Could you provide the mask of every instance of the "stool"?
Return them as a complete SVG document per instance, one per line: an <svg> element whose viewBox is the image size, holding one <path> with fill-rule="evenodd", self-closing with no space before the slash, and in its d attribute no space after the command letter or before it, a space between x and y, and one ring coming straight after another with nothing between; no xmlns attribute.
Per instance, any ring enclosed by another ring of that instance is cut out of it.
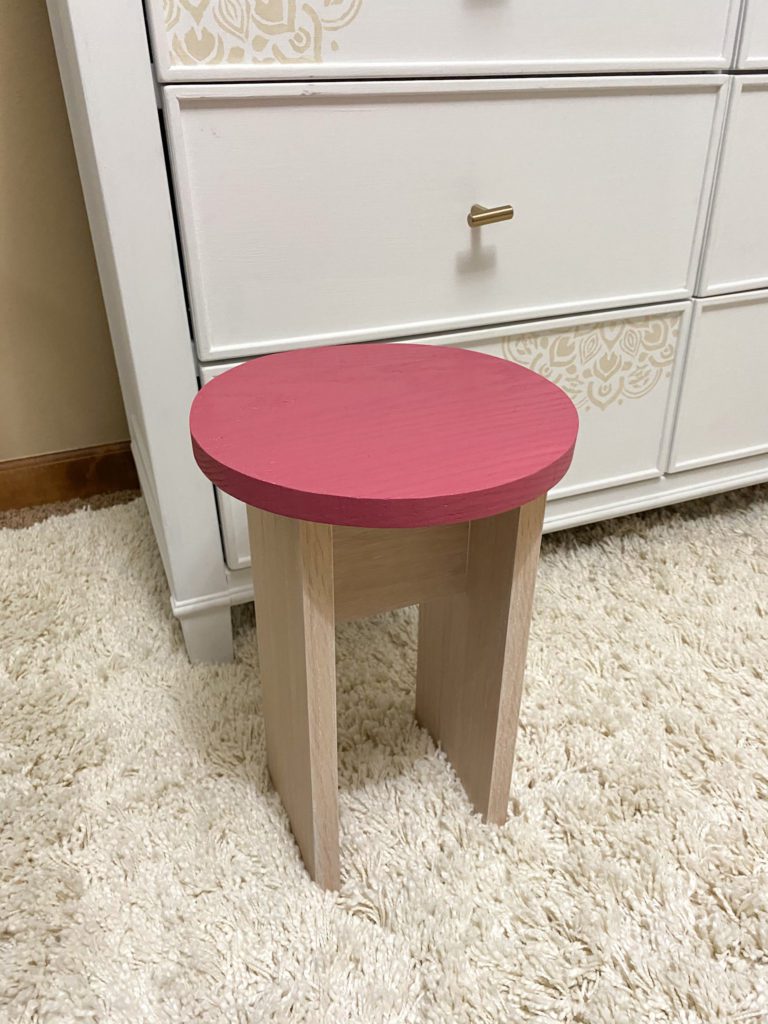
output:
<svg viewBox="0 0 768 1024"><path fill-rule="evenodd" d="M419 604L416 717L448 755L473 805L487 822L505 822L546 491L564 475L571 460L579 422L572 402L558 387L532 371L490 355L459 348L389 343L326 347L269 355L238 366L208 383L193 401L190 424L195 459L210 481L248 506L268 767L309 873L323 888L339 888L339 861L334 623L412 604Z"/></svg>

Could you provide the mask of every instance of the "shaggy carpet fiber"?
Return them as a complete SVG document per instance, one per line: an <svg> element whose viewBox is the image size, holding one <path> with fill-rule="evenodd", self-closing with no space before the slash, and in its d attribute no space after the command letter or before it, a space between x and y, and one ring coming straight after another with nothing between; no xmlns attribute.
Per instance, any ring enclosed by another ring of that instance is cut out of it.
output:
<svg viewBox="0 0 768 1024"><path fill-rule="evenodd" d="M219 667L188 665L142 501L50 519L25 529L0 531L2 672L0 736L0 1020L7 1022L329 1022L374 1024L520 1022L620 1024L768 1021L768 691L765 678L768 593L768 489L762 488L545 538L508 825L486 828L472 811L449 765L413 720L416 613L411 609L346 626L338 631L342 890L328 895L309 882L266 772L255 630L249 609L236 611L237 662Z"/></svg>

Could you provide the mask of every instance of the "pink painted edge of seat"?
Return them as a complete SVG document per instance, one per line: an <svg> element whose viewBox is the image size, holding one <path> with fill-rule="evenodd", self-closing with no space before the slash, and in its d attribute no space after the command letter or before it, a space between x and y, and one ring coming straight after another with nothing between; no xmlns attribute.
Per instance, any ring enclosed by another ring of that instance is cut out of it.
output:
<svg viewBox="0 0 768 1024"><path fill-rule="evenodd" d="M464 494L398 499L386 498L378 499L314 493L310 502L308 493L251 478L215 461L192 439L193 454L199 468L221 490L246 504L284 517L326 524L375 528L407 528L442 525L490 517L523 505L544 494L566 474L572 460L576 440L565 453L522 481L508 481L496 487ZM311 504L311 515L306 514Z"/></svg>

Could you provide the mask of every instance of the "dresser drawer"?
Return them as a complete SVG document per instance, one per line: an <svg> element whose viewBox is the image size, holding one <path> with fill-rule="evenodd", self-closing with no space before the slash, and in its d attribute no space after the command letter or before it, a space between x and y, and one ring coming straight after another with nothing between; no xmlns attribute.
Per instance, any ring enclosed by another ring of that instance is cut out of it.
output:
<svg viewBox="0 0 768 1024"><path fill-rule="evenodd" d="M768 75L740 75L734 77L717 176L698 294L705 296L768 286Z"/></svg>
<svg viewBox="0 0 768 1024"><path fill-rule="evenodd" d="M671 471L680 471L768 452L768 291L756 291L751 293L696 301L674 434L670 467Z"/></svg>
<svg viewBox="0 0 768 1024"><path fill-rule="evenodd" d="M427 339L433 344L464 346L525 365L554 381L568 393L579 410L580 428L574 459L566 476L550 493L551 498L564 497L626 483L661 477L668 455L670 398L676 391L680 347L686 335L689 302L609 314L573 317L507 327L448 334ZM227 565L234 570L249 565L247 522L242 504L224 493L217 493ZM204 383L229 368L232 364L207 366L203 371Z"/></svg>
<svg viewBox="0 0 768 1024"><path fill-rule="evenodd" d="M726 67L732 54L739 4L736 0L581 0L428 0L233 0L147 0L156 66L163 81L248 80L282 77L407 77L523 73L559 73L570 71L711 69Z"/></svg>
<svg viewBox="0 0 768 1024"><path fill-rule="evenodd" d="M706 76L405 83L168 87L165 96L179 217L196 343L202 359L235 357L288 346L411 336L456 328L687 297L693 290L692 270L703 220L724 77ZM466 219L473 204L493 205L512 204L514 220L471 228Z"/></svg>
<svg viewBox="0 0 768 1024"><path fill-rule="evenodd" d="M763 69L768 70L768 0L745 0L745 6L737 64L739 68L756 70Z"/></svg>

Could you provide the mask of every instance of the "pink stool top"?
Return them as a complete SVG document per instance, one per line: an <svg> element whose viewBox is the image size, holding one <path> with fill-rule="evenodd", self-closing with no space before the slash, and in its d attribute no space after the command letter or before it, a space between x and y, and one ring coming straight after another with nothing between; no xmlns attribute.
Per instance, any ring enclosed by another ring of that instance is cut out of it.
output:
<svg viewBox="0 0 768 1024"><path fill-rule="evenodd" d="M465 349L427 345L381 343L314 348L259 357L222 374L203 387L192 404L190 426L195 459L206 476L222 490L248 504L288 517L332 524L382 528L427 526L483 518L524 504L545 493L564 475L570 465L578 427L576 408L561 389L534 372L500 358Z"/></svg>

